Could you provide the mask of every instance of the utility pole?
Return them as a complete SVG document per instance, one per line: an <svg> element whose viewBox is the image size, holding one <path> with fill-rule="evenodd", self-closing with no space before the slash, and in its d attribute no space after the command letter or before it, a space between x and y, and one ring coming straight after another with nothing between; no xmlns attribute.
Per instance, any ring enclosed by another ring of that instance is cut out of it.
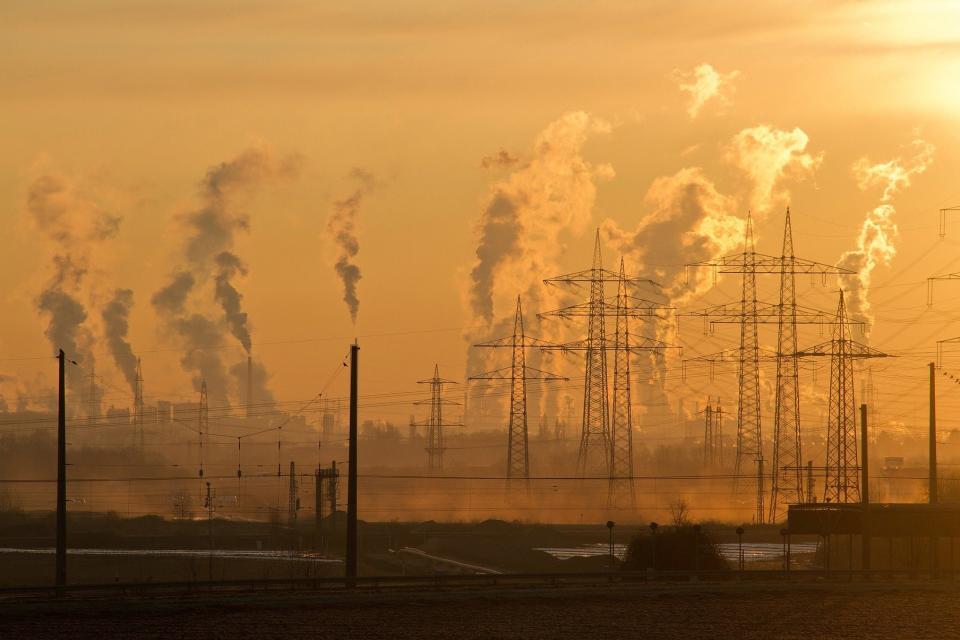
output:
<svg viewBox="0 0 960 640"><path fill-rule="evenodd" d="M134 430L135 440L141 452L143 451L145 443L144 432L144 412L143 381L140 357L137 357L137 363L135 385L134 412Z"/></svg>
<svg viewBox="0 0 960 640"><path fill-rule="evenodd" d="M936 437L937 433L936 420L935 366L934 362L928 364L929 370L929 487L929 501L932 505L938 502L937 469L937 446Z"/></svg>
<svg viewBox="0 0 960 640"><path fill-rule="evenodd" d="M351 357L349 413L349 436L347 510L347 531L345 569L348 586L355 586L358 573L358 531L357 527L358 505L358 475L357 471L358 459L357 447L358 443L357 397L358 393L358 362L359 346L356 341L350 348Z"/></svg>
<svg viewBox="0 0 960 640"><path fill-rule="evenodd" d="M297 522L299 505L298 489L298 485L295 468L295 463L292 459L290 463L288 497L288 523L291 527L295 526Z"/></svg>
<svg viewBox="0 0 960 640"><path fill-rule="evenodd" d="M62 589L66 584L66 439L65 428L66 424L65 385L65 355L63 350L59 348L57 357L58 361L58 421L57 462L57 510L55 583L58 588L58 593L62 593Z"/></svg>
<svg viewBox="0 0 960 640"><path fill-rule="evenodd" d="M203 449L204 443L204 433L209 430L208 423L208 399L206 382L205 379L201 381L200 400L198 412L198 429L199 451L199 477L203 479L204 473L204 453Z"/></svg>
<svg viewBox="0 0 960 640"><path fill-rule="evenodd" d="M861 549L862 553L861 566L865 571L870 569L871 561L871 548L869 483L869 441L867 415L867 404L863 403L860 407L862 470L861 487Z"/></svg>
<svg viewBox="0 0 960 640"><path fill-rule="evenodd" d="M208 560L208 581L212 582L213 578L213 523L214 503L215 491L211 489L211 483L207 480L206 485L205 503L204 505L207 511L208 519L208 547L209 551Z"/></svg>

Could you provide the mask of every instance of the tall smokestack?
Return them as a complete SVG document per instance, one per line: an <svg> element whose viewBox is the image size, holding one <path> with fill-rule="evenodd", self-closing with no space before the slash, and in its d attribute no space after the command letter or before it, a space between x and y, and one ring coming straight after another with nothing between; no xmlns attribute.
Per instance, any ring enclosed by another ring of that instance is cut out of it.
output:
<svg viewBox="0 0 960 640"><path fill-rule="evenodd" d="M246 401L247 405L246 410L246 417L250 418L252 414L251 407L253 403L253 375L252 356L248 354L247 365L247 386Z"/></svg>

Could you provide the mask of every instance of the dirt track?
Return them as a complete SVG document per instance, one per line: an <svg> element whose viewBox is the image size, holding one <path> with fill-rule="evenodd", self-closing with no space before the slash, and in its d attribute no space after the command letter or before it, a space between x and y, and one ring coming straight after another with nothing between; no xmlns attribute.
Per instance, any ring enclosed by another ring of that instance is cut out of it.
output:
<svg viewBox="0 0 960 640"><path fill-rule="evenodd" d="M122 602L70 602L59 612L50 604L0 604L0 627L4 638L74 637L78 638L136 637L141 638L275 638L440 638L594 639L614 638L734 638L738 640L757 638L859 638L898 639L960 637L956 616L960 605L960 590L951 587L831 585L788 589L728 585L724 587L685 587L629 590L583 589L509 591L501 593L440 593L369 595L345 598L299 594L284 595L134 600Z"/></svg>

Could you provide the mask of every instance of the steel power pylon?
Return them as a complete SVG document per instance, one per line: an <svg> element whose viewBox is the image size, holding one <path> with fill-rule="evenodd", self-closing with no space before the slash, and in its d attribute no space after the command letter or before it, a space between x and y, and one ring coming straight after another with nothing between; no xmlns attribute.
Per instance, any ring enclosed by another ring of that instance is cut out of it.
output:
<svg viewBox="0 0 960 640"><path fill-rule="evenodd" d="M427 445L425 449L427 454L427 468L430 473L442 472L445 447L444 427L455 426L462 426L463 423L444 423L442 409L443 405L459 405L460 403L442 398L443 386L457 383L454 381L440 378L438 366L436 363L433 378L418 381L418 384L429 384L431 389L431 399L418 401L414 405L430 404L430 416L425 422L419 424L427 426Z"/></svg>
<svg viewBox="0 0 960 640"><path fill-rule="evenodd" d="M635 508L632 406L630 356L645 352L661 353L672 346L656 339L635 336L630 331L630 318L662 318L658 311L668 309L665 305L631 295L629 289L632 284L655 284L646 279L627 276L622 257L617 278L617 295L612 302L606 299L579 304L544 313L540 317L558 317L562 318L587 317L603 327L607 317L614 317L616 322L612 345L603 329L603 335L545 348L546 350L584 351L588 359L596 353L612 350L614 354L613 406L608 425L599 425L585 420L578 460L578 472L581 477L594 473L608 475L608 508ZM585 412L590 400L598 397L594 380L592 393L585 393ZM597 455L597 439L600 439L602 457ZM606 387L602 387L602 399L606 402ZM602 464L592 464L598 457ZM585 388L589 389L590 385L585 380ZM601 273L601 284L605 279ZM596 427L606 426L605 430Z"/></svg>
<svg viewBox="0 0 960 640"><path fill-rule="evenodd" d="M521 300L518 295L513 332L510 336L474 345L481 348L511 348L511 366L472 376L467 380L511 380L510 411L508 430L507 477L508 489L514 488L514 481L522 481L525 487L529 486L530 466L528 444L527 397L526 380L555 381L563 381L569 379L558 375L526 366L526 349L530 347L545 348L553 344L524 334Z"/></svg>
<svg viewBox="0 0 960 640"><path fill-rule="evenodd" d="M824 501L837 503L860 502L859 470L857 452L857 423L854 380L853 360L890 356L851 339L845 309L844 292L840 291L838 306L832 340L798 351L798 357L831 357L831 367Z"/></svg>
<svg viewBox="0 0 960 640"><path fill-rule="evenodd" d="M738 405L737 448L735 460L735 483L739 484L746 460L752 458L757 467L756 522L776 521L790 497L802 502L803 490L800 472L792 473L788 469L799 469L801 457L800 422L798 385L797 324L826 324L830 315L825 312L796 304L795 274L820 275L823 280L828 275L849 274L853 272L832 265L799 258L794 255L790 212L787 208L784 229L783 248L780 257L755 252L752 219L748 214L743 253L727 255L719 260L696 263L690 267L713 267L717 273L742 274L742 296L740 301L680 315L702 317L706 328L718 323L735 323L740 325L740 343L737 352L738 374ZM759 344L758 324L778 324L778 349L772 357L777 366L777 380L774 425L773 477L768 517L764 503L764 474L759 471L764 466L759 375L759 365L763 358ZM779 275L781 288L779 304L757 301L757 274ZM710 356L696 358L702 361L724 361Z"/></svg>
<svg viewBox="0 0 960 640"><path fill-rule="evenodd" d="M704 410L704 451L703 464L704 470L709 472L721 470L723 465L722 420L722 407L718 396L715 407L712 403L712 399L708 397L708 401Z"/></svg>
<svg viewBox="0 0 960 640"><path fill-rule="evenodd" d="M668 346L652 339L642 338L630 344L628 318L635 317L659 318L657 311L668 307L629 294L629 288L643 285L659 287L657 283L646 278L626 275L622 269L616 272L603 268L599 234L599 230L596 235L592 266L588 269L543 280L545 284L590 290L586 302L539 314L541 318L587 318L587 337L582 340L545 348L552 349L583 351L585 356L584 397L582 426L577 469L580 476L597 475L609 477L614 484L623 472L632 477L632 455L627 449L628 437L632 439L632 430L624 420L630 420L629 392L623 393L630 381L628 354L652 348L662 349ZM617 317L617 329L623 331L620 341L620 393L616 394L617 380L614 385L616 397L622 406L615 419L619 421L619 438L612 431L608 386L607 352L612 348L616 354L618 342L608 342L606 331L606 317ZM617 283L618 291L617 299L611 303L604 295L605 283ZM615 443L621 444L621 451L615 451ZM624 463L617 467L614 458ZM628 455L631 463L625 466Z"/></svg>

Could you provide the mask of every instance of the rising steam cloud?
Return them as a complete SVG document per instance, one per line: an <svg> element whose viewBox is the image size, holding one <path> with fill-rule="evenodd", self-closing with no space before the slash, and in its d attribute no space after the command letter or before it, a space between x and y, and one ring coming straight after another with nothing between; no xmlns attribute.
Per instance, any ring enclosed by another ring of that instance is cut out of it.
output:
<svg viewBox="0 0 960 640"><path fill-rule="evenodd" d="M181 217L187 236L179 266L171 275L168 283L152 296L151 301L161 320L163 328L187 350L181 361L182 368L192 376L195 389L205 380L212 397L226 398L228 394L228 371L218 352L209 348L221 344L227 333L235 338L249 355L252 346L251 329L243 304L243 297L236 284L237 278L247 275L248 269L235 251L237 235L250 229L249 217L239 209L243 196L249 196L261 187L296 176L300 159L293 155L278 159L266 146L257 146L245 150L232 159L211 167L199 184L201 206ZM219 306L219 313L211 312L210 301ZM213 291L203 286L212 281Z"/></svg>
<svg viewBox="0 0 960 640"><path fill-rule="evenodd" d="M822 154L815 155L805 152L810 138L799 127L789 131L774 128L768 125L760 125L739 131L728 146L727 159L744 172L753 183L748 205L752 212L759 217L766 215L774 206L787 204L788 193L782 188L778 190L778 185L786 176L802 179L812 176L822 161Z"/></svg>
<svg viewBox="0 0 960 640"><path fill-rule="evenodd" d="M896 254L897 226L893 218L895 209L891 202L896 193L910 186L913 178L925 171L932 161L935 147L918 137L910 145L911 155L894 159L883 163L873 164L865 156L854 163L852 169L859 188L865 190L875 187L881 187L881 203L867 213L858 235L856 249L843 253L837 265L855 273L838 277L839 285L847 291L847 309L851 321L863 322L868 331L873 322L868 295L874 269L881 265L888 266Z"/></svg>
<svg viewBox="0 0 960 640"><path fill-rule="evenodd" d="M536 138L530 155L510 175L493 186L478 225L479 237L474 265L470 273L469 305L476 319L487 326L494 321L497 304L501 313L512 314L517 294L535 293L545 274L552 274L557 268L557 260L563 250L559 235L565 231L580 232L590 221L596 194L596 180L613 178L614 173L611 165L590 163L581 156L582 146L591 134L608 133L611 128L608 123L585 112L579 111L567 113L546 127Z"/></svg>
<svg viewBox="0 0 960 640"><path fill-rule="evenodd" d="M129 289L117 289L111 300L102 310L103 329L106 340L117 367L124 376L132 392L136 393L137 375L137 360L127 336L129 329L129 317L133 304L133 291Z"/></svg>
<svg viewBox="0 0 960 640"><path fill-rule="evenodd" d="M345 198L334 201L328 223L328 228L340 252L333 268L341 280L344 290L343 299L347 306L353 323L356 323L359 306L357 286L362 274L355 260L359 252L359 243L357 225L361 203L374 191L375 183L373 175L361 169L354 169L349 176L356 184L354 190Z"/></svg>
<svg viewBox="0 0 960 640"><path fill-rule="evenodd" d="M613 178L612 166L588 162L582 155L582 147L591 135L610 133L611 124L586 112L576 111L564 114L539 133L530 150L519 158L501 152L495 165L488 161L480 163L484 167L512 168L509 174L492 185L477 226L478 242L466 292L466 303L473 315L473 323L464 336L470 343L511 333L517 294L522 295L526 332L548 340L561 341L559 332L566 328L554 323L537 324L536 313L552 306L559 306L556 289L542 287L542 278L559 273L559 258L565 250L562 233L581 233L591 220L598 180ZM467 372L473 374L493 368L491 350L468 348ZM546 414L557 401L556 393L549 389L541 398L541 414ZM589 262L591 242L583 242L583 259ZM531 353L530 366L539 366L540 353ZM475 409L482 401L478 394L471 405Z"/></svg>
<svg viewBox="0 0 960 640"><path fill-rule="evenodd" d="M675 70L672 75L681 90L689 95L687 113L691 119L695 119L707 103L712 100L723 106L729 105L734 88L733 81L738 77L740 72L735 70L728 73L720 73L712 65L704 63L697 66L690 71Z"/></svg>
<svg viewBox="0 0 960 640"><path fill-rule="evenodd" d="M46 172L33 179L28 188L26 203L26 212L33 225L47 239L51 276L36 298L37 311L48 320L44 332L54 350L62 348L70 358L82 362L86 366L93 367L93 332L89 326L86 300L90 299L97 264L104 244L117 234L121 218L108 210L107 196L92 191L89 187L58 173ZM68 385L73 393L79 393L83 383L81 376L68 376Z"/></svg>

